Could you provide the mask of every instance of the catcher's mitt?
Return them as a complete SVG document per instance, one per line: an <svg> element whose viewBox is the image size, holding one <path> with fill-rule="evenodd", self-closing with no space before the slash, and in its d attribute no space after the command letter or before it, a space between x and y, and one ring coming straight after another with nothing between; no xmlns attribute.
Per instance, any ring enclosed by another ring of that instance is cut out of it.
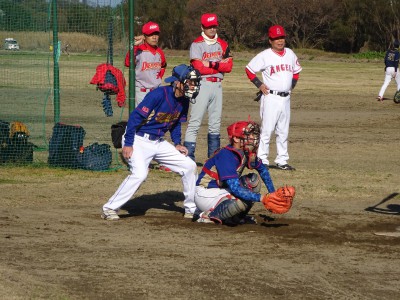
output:
<svg viewBox="0 0 400 300"><path fill-rule="evenodd" d="M264 195L261 201L266 209L273 213L279 214L283 214L289 211L292 205L293 200L295 195L295 188L292 186L279 187L275 192L268 194Z"/></svg>
<svg viewBox="0 0 400 300"><path fill-rule="evenodd" d="M393 99L395 103L399 104L400 102L400 90L396 91L396 92L394 96L394 99Z"/></svg>

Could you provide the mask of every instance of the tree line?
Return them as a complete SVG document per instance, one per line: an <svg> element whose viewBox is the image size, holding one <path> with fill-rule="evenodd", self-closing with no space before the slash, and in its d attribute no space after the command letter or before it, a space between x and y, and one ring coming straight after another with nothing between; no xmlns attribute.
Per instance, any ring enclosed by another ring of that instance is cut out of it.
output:
<svg viewBox="0 0 400 300"><path fill-rule="evenodd" d="M287 33L287 42L290 47L318 49L332 52L355 53L362 51L385 51L395 39L399 39L400 25L399 21L400 7L400 0L167 0L134 0L135 34L140 34L141 25L150 20L159 23L161 30L160 41L162 47L173 49L188 49L192 40L201 33L200 18L203 13L209 12L216 13L219 18L219 35L228 41L234 50L249 49L266 47L267 39L266 33L269 26L276 24L283 25ZM116 32L118 38L122 38L122 32L128 29L128 0L115 7L105 6L92 6L77 0L58 0L59 32L82 32L90 34L105 34L111 17L116 22L122 21L123 25ZM49 16L49 0L1 0L0 5L0 30L17 31L48 30L51 23Z"/></svg>

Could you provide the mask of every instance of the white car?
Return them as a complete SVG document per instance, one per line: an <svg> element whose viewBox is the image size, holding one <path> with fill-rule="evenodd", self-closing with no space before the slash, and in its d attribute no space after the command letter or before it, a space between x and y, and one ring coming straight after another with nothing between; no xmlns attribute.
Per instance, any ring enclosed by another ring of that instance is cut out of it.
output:
<svg viewBox="0 0 400 300"><path fill-rule="evenodd" d="M20 50L20 47L18 43L15 39L11 38L6 38L4 41L4 49L7 50Z"/></svg>

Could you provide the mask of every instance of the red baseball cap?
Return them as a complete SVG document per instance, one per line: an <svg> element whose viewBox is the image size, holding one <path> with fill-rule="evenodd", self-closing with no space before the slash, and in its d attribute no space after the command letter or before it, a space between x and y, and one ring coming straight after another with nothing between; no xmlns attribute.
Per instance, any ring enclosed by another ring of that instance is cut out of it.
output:
<svg viewBox="0 0 400 300"><path fill-rule="evenodd" d="M203 27L219 26L218 25L218 21L217 16L216 14L206 13L207 14L203 14L201 18L201 23Z"/></svg>
<svg viewBox="0 0 400 300"><path fill-rule="evenodd" d="M274 25L269 28L268 34L269 38L274 39L280 37L284 37L286 36L285 31L283 27L279 25Z"/></svg>
<svg viewBox="0 0 400 300"><path fill-rule="evenodd" d="M142 33L146 35L150 35L156 32L160 32L160 29L158 24L150 21L150 22L147 23L143 25L142 29Z"/></svg>

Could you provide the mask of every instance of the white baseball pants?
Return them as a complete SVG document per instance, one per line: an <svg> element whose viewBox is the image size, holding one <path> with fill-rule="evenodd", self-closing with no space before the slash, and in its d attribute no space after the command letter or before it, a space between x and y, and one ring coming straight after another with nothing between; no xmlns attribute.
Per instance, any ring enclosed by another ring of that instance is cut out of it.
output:
<svg viewBox="0 0 400 300"><path fill-rule="evenodd" d="M388 86L393 78L395 79L397 86L397 90L400 90L400 76L399 72L395 72L395 68L393 67L387 67L385 73L385 77L384 82L379 92L378 96L382 98Z"/></svg>
<svg viewBox="0 0 400 300"><path fill-rule="evenodd" d="M195 197L195 203L197 207L201 212L205 212L208 211L216 206L219 201L226 196L230 195L230 193L225 189L216 188L212 188L208 189L201 186L197 186L196 188Z"/></svg>
<svg viewBox="0 0 400 300"><path fill-rule="evenodd" d="M154 160L175 172L181 176L183 185L184 205L185 213L194 213L196 208L194 200L195 189L195 185L197 177L197 167L194 161L181 153L171 144L165 140L161 139L154 141L148 139L148 134L143 137L136 135L133 147L134 151L132 156L128 162L131 174L127 176L114 194L103 207L103 210L109 209L116 210L123 206L127 202L128 202L135 193L146 178L148 174L148 168L151 161Z"/></svg>
<svg viewBox="0 0 400 300"><path fill-rule="evenodd" d="M269 156L269 146L273 132L275 132L276 136L277 156L274 162L282 165L286 164L289 158L288 151L288 138L290 119L290 96L284 97L272 94L263 95L261 99L260 110L260 115L262 122L261 126L260 141L257 156L262 160L263 164L269 165L268 154Z"/></svg>

